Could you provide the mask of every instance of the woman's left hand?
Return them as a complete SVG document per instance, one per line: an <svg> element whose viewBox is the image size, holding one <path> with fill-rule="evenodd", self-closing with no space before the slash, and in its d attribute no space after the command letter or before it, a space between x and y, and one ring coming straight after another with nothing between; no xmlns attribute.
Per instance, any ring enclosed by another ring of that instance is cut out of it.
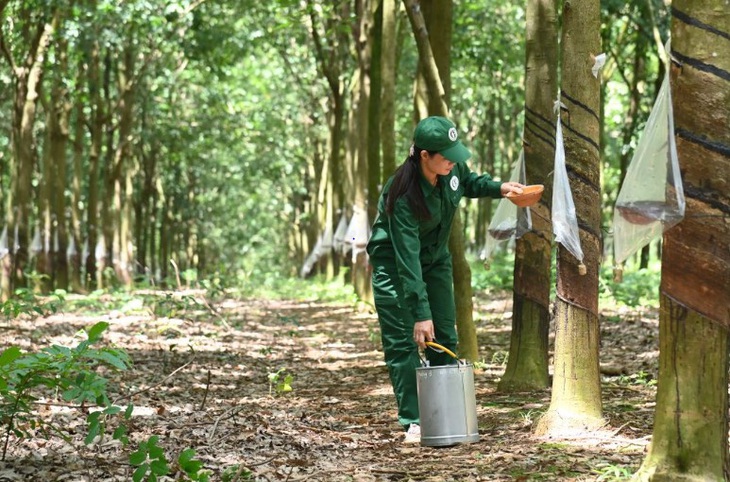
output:
<svg viewBox="0 0 730 482"><path fill-rule="evenodd" d="M521 183L509 181L510 182L505 182L501 184L501 193L503 197L510 192L514 192L517 194L522 194L525 185L521 184Z"/></svg>

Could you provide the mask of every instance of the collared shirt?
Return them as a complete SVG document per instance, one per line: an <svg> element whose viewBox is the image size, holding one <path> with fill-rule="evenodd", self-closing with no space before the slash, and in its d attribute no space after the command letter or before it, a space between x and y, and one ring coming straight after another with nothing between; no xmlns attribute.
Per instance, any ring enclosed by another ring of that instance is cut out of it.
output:
<svg viewBox="0 0 730 482"><path fill-rule="evenodd" d="M393 178L390 178L384 187L379 200L378 213L367 248L372 263L395 263L403 290L404 306L412 311L416 321L432 319L426 288L422 275L423 269L427 265L441 261L449 256L448 243L451 225L460 200L464 196L471 198L486 197L501 198L501 183L494 181L488 174L478 175L474 173L463 163L457 163L448 176L438 176L436 186L431 185L422 174L419 180L431 218L427 220L418 220L414 215L406 196L401 196L395 203L393 212L389 217L385 212L385 203Z"/></svg>

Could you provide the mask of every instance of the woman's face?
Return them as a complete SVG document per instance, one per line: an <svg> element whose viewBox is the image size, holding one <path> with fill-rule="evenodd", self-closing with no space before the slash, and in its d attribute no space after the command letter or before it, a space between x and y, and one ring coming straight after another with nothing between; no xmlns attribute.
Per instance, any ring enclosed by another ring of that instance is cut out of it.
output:
<svg viewBox="0 0 730 482"><path fill-rule="evenodd" d="M424 149L421 153L421 164L424 175L427 179L434 181L438 175L444 176L449 174L453 168L455 164L444 157L439 152L431 155L426 151Z"/></svg>

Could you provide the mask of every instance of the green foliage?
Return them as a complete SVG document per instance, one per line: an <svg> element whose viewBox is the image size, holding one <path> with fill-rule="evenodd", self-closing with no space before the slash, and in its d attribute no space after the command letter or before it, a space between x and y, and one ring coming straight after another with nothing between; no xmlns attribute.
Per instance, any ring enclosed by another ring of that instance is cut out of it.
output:
<svg viewBox="0 0 730 482"><path fill-rule="evenodd" d="M512 291L513 285L514 253L511 251L497 251L487 264L475 261L471 261L472 281L472 286L475 291L485 291L489 293L503 291Z"/></svg>
<svg viewBox="0 0 730 482"><path fill-rule="evenodd" d="M221 479L222 482L237 482L247 480L253 480L253 474L248 468L243 465L236 464L228 467L223 471Z"/></svg>
<svg viewBox="0 0 730 482"><path fill-rule="evenodd" d="M279 394L287 393L293 390L291 383L292 384L294 377L292 374L286 373L286 368L282 368L277 371L268 374L269 386L269 395L271 396L274 390Z"/></svg>
<svg viewBox="0 0 730 482"><path fill-rule="evenodd" d="M169 474L174 471L171 467L163 449L159 444L159 437L155 435L139 443L137 450L129 455L129 462L135 469L132 476L134 482L146 481L155 482L161 477ZM199 460L194 459L196 451L188 448L180 453L177 459L177 468L183 473L187 480L201 482L209 482L209 471L203 469L203 463Z"/></svg>
<svg viewBox="0 0 730 482"><path fill-rule="evenodd" d="M343 269L339 278L329 281L319 276L306 280L270 274L253 277L241 280L238 290L241 296L248 298L285 299L308 300L324 302L333 302L354 303L358 301L351 284L344 282L347 274Z"/></svg>
<svg viewBox="0 0 730 482"><path fill-rule="evenodd" d="M16 346L8 347L0 356L0 419L5 427L5 445L3 451L4 459L11 433L20 439L33 437L32 429L38 429L47 437L53 432L66 438L61 427L56 427L34 414L32 403L43 393L60 393L62 400L80 405L93 404L105 407L104 411L90 414L88 418L90 429L87 444L103 431L103 416L118 413L121 409L111 406L107 392L107 380L96 372L102 366L118 370L127 370L131 364L128 355L122 350L111 348L93 348L92 344L99 341L108 324L100 321L87 331L87 339L72 348L54 344L38 352L25 354Z"/></svg>
<svg viewBox="0 0 730 482"><path fill-rule="evenodd" d="M494 365L505 367L507 363L509 356L509 352L502 350L496 350L492 356L491 364Z"/></svg>
<svg viewBox="0 0 730 482"><path fill-rule="evenodd" d="M617 481L630 480L633 474L632 470L626 467L610 464L606 464L600 468L592 470L597 476L594 481L600 482Z"/></svg>
<svg viewBox="0 0 730 482"><path fill-rule="evenodd" d="M156 482L160 476L167 475L170 471L167 459L162 448L158 444L159 436L151 436L148 440L140 442L138 450L129 455L129 462L132 466L137 467L134 472L132 478L134 482L139 482L143 480L150 482Z"/></svg>
<svg viewBox="0 0 730 482"><path fill-rule="evenodd" d="M206 290L206 298L210 300L216 300L220 299L224 297L226 293L225 289L224 282L219 273L214 273L210 278L202 279L201 284L202 288Z"/></svg>
<svg viewBox="0 0 730 482"><path fill-rule="evenodd" d="M156 295L151 298L154 315L158 317L165 317L172 318L184 316L194 309L200 306L200 304L193 295L186 294L179 296L174 293L167 292L162 297Z"/></svg>
<svg viewBox="0 0 730 482"><path fill-rule="evenodd" d="M178 465L181 471L185 473L192 481L208 482L209 478L209 472L202 470L203 464L201 461L194 459L195 453L194 449L185 449L178 457Z"/></svg>
<svg viewBox="0 0 730 482"><path fill-rule="evenodd" d="M87 445L92 445L97 437L103 436L109 418L113 417L122 412L122 408L115 405L108 404L103 410L90 413L87 417L88 432L84 442ZM124 425L119 425L114 431L112 435L113 439L118 440L124 445L128 445L129 441L127 435L127 427ZM129 405L125 412L125 418L130 419L133 406Z"/></svg>
<svg viewBox="0 0 730 482"><path fill-rule="evenodd" d="M627 376L622 374L618 379L619 384L629 385L652 386L656 385L657 381L652 377L652 375L642 370L638 372Z"/></svg>
<svg viewBox="0 0 730 482"><path fill-rule="evenodd" d="M612 268L605 266L601 268L600 287L600 297L604 300L612 300L616 303L630 307L658 307L659 303L659 288L661 276L660 266L656 265L649 268L641 269L634 271L624 271L623 278L619 283L614 280Z"/></svg>
<svg viewBox="0 0 730 482"><path fill-rule="evenodd" d="M624 271L622 282L615 282L613 268L605 264L601 266L599 282L599 294L603 303L614 303L630 307L659 307L659 288L661 273L661 267L659 262L654 262L650 267L633 271ZM513 291L513 273L514 253L510 251L497 251L492 257L486 269L481 262L471 262L472 276L472 285L474 289L489 293L497 291ZM553 261L551 269L551 298L554 298L556 273L556 267Z"/></svg>
<svg viewBox="0 0 730 482"><path fill-rule="evenodd" d="M66 305L70 311L82 313L100 313L118 310L126 313L142 308L135 302L140 297L126 291L120 291L99 289L83 296L73 296L66 299Z"/></svg>
<svg viewBox="0 0 730 482"><path fill-rule="evenodd" d="M21 315L25 315L34 318L38 316L46 316L57 312L64 304L66 293L64 290L56 290L51 296L42 298L35 295L32 290L24 288L15 289L15 296L5 301L0 304L0 313L8 319L16 318Z"/></svg>

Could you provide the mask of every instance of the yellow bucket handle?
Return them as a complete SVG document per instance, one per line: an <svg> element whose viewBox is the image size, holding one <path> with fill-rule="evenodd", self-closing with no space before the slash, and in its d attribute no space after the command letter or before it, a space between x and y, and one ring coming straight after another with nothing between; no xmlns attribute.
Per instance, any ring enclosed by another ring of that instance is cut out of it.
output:
<svg viewBox="0 0 730 482"><path fill-rule="evenodd" d="M452 351L441 345L437 343L429 341L428 340L425 344L430 347L437 350L440 350L447 353L448 354L458 361L459 361L458 357Z"/></svg>

